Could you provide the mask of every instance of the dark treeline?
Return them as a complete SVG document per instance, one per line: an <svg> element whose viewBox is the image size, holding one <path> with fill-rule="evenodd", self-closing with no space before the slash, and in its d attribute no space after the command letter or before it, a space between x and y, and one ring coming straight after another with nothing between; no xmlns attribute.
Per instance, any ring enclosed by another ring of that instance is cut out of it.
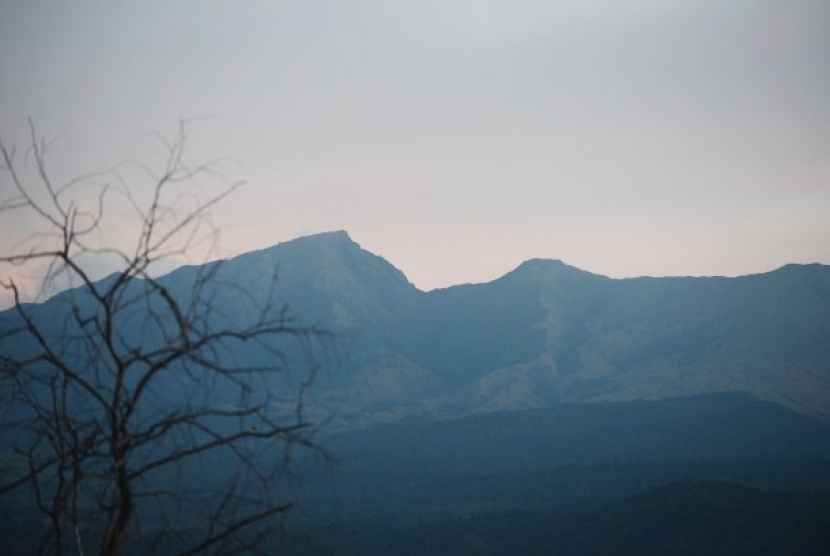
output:
<svg viewBox="0 0 830 556"><path fill-rule="evenodd" d="M543 509L485 513L465 518L447 519L417 524L355 527L330 526L286 541L281 547L288 556L313 554L409 556L434 554L444 556L503 555L628 556L665 555L792 556L826 555L830 549L830 494L766 492L734 484L684 481L651 488L639 494L593 511L556 512Z"/></svg>

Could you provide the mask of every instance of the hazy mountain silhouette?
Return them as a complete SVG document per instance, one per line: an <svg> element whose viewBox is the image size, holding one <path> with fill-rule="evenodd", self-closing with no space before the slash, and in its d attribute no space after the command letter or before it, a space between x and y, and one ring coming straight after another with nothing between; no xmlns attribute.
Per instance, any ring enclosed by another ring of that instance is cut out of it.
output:
<svg viewBox="0 0 830 556"><path fill-rule="evenodd" d="M361 248L343 231L305 237L225 261L177 269L159 280L187 308L195 290L210 301L210 318L246 324L273 298L304 324L333 332L325 366L304 401L311 421L332 418L318 438L339 460L335 473L314 458L297 463L303 496L302 523L316 546L334 553L548 554L552 545L563 554L694 553L720 545L724 554L826 553L827 489L830 478L830 266L792 264L768 273L736 278L606 278L551 260L530 260L495 281L422 292L388 261ZM83 290L70 290L28 309L45 334L59 342L71 333L75 317L87 318L96 310ZM162 342L157 321L140 313L153 309L138 280L124 296L142 300L120 314L119 328L132 344ZM169 373L157 380L154 404L178 405L189 396ZM16 531L27 518L14 498L0 505L2 531ZM242 365L261 366L274 352L247 343L243 353L222 354ZM0 341L0 355L34 356L38 346ZM270 378L288 399L296 392L291 371ZM0 437L0 456L11 453L17 431L8 428ZM0 330L19 325L15 311L0 312ZM302 354L286 343L288 362L303 365ZM285 553L315 553L303 542ZM80 353L74 363L82 369L89 355ZM758 537L759 532L770 533L773 545ZM237 403L215 390L220 402ZM644 549L625 551L635 541Z"/></svg>
<svg viewBox="0 0 830 556"><path fill-rule="evenodd" d="M509 409L542 407L562 402L666 398L722 391L739 391L815 414L830 414L830 268L820 265L789 265L770 273L734 278L641 278L616 280L585 272L555 260L531 260L495 281L423 292L411 285L400 271L383 259L360 248L344 231L306 237L226 262L224 271L238 279L278 267L279 288L299 314L337 332L342 365L318 391L318 399L344 416L360 415L360 420L391 419L419 414L442 415Z"/></svg>
<svg viewBox="0 0 830 556"><path fill-rule="evenodd" d="M311 397L321 410L333 413L345 423L360 424L417 416L443 416L544 407L566 402L655 399L728 391L743 392L808 413L830 416L830 267L819 265L789 265L769 273L733 278L657 278L609 279L551 260L531 260L493 282L458 286L426 292L417 289L388 261L363 249L343 231L304 237L218 263L217 278L238 285L213 297L220 313L243 316L265 298L277 271L276 294L304 321L336 333L334 365L319 380ZM163 278L172 290L186 297L196 275L211 266L182 268ZM61 305L54 299L40 307L41 312L53 312Z"/></svg>

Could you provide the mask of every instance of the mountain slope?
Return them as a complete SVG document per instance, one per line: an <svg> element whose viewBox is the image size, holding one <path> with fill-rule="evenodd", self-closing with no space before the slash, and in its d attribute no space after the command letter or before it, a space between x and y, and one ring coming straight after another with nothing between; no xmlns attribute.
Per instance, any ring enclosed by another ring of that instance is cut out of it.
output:
<svg viewBox="0 0 830 556"><path fill-rule="evenodd" d="M552 260L530 260L497 280L425 292L416 289L394 265L363 249L342 231L301 238L211 265L178 269L161 280L185 300L201 275L212 270L220 283L236 286L215 289L212 298L218 312L240 319L268 302L270 292L305 323L333 331L335 349L328 369L318 380L310 398L324 414L334 414L346 426L418 416L444 417L491 411L539 408L566 402L668 398L734 390L816 415L830 415L830 267L819 265L790 265L769 273L735 278L663 278L607 279ZM44 321L60 321L61 298L79 293L65 292L36 309ZM246 354L255 364L257 352Z"/></svg>

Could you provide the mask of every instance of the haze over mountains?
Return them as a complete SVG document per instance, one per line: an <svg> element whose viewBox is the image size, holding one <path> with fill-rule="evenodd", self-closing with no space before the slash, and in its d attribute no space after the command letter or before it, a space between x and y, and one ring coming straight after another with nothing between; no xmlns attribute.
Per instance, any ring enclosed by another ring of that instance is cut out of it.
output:
<svg viewBox="0 0 830 556"><path fill-rule="evenodd" d="M741 392L813 415L830 416L830 267L819 265L789 265L769 273L733 278L655 278L611 279L586 272L554 260L533 259L491 283L461 285L427 292L416 289L394 265L360 247L343 231L304 237L221 263L220 276L241 285L255 300L266 294L274 268L278 270L277 297L287 301L301 320L335 332L335 358L312 392L312 400L320 412L331 412L340 424L361 425L410 417L445 417L494 411L540 408L562 403L671 398L718 392ZM186 267L164 278L185 288L195 269ZM238 305L232 296L217 302Z"/></svg>
<svg viewBox="0 0 830 556"><path fill-rule="evenodd" d="M159 279L184 308L197 289L219 323L249 323L272 298L284 303L301 324L331 331L320 370L305 397L306 416L323 426L319 442L339 460L334 470L313 458L297 462L301 510L292 520L313 540L311 545L285 537L285 554L548 554L553 549L566 554L793 554L826 554L830 543L826 533L830 493L830 266L792 264L769 273L733 278L605 278L553 260L531 259L495 281L423 292L388 261L361 248L343 231L297 239L221 262L181 268ZM59 344L72 334L74 318L96 311L83 290L69 290L27 310L43 332ZM152 301L124 306L118 322L126 346L161 341ZM17 531L37 515L35 506L22 495L0 500L0 533ZM269 376L277 390L290 400L305 377L303 354L285 344L289 372ZM154 403L179 407L193 394L180 386L173 371L158 382ZM237 365L264 367L275 352L247 342L227 355ZM0 436L0 461L14 462L15 430ZM5 339L0 351L21 358L33 347ZM0 312L0 330L17 326L15 311ZM208 390L221 403L237 403L218 388ZM187 516L179 516L181 527L196 527ZM223 468L220 458L206 467ZM629 550L635 540L646 549ZM79 369L89 362L81 352Z"/></svg>
<svg viewBox="0 0 830 556"><path fill-rule="evenodd" d="M793 264L765 274L733 278L658 278L608 279L553 260L530 260L495 281L422 292L389 262L361 248L343 231L298 239L224 262L219 273L244 285L252 297L264 296L271 270L278 269L277 292L304 321L335 332L335 358L310 391L313 410L330 419L323 442L339 460L336 470L302 475L303 523L312 542L282 547L287 554L585 554L717 553L730 554L822 554L830 544L825 535L830 433L830 266ZM167 278L186 282L187 270Z"/></svg>
<svg viewBox="0 0 830 556"><path fill-rule="evenodd" d="M185 299L200 274L215 269L217 284L233 284L210 295L217 313L244 319L265 303L274 286L276 299L287 304L302 324L316 326L334 334L327 364L310 391L309 408L321 418L332 417L339 426L359 426L408 418L442 418L498 411L544 408L563 403L663 399L721 392L738 392L817 416L830 417L830 266L793 264L768 273L734 278L652 278L612 279L586 272L555 260L531 259L495 281L423 292L411 284L404 274L384 259L361 248L343 230L304 237L218 263L177 269L161 279L177 295ZM61 297L80 294L70 290L37 307L37 312L46 324L63 322ZM266 354L253 350L243 355L253 363Z"/></svg>

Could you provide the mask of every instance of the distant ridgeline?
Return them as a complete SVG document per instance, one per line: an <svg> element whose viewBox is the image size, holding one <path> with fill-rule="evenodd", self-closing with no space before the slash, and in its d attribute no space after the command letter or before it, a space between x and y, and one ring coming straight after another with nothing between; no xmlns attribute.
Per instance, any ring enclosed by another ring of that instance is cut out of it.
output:
<svg viewBox="0 0 830 556"><path fill-rule="evenodd" d="M271 290L271 276L277 271L276 294L305 322L335 332L332 358L311 392L311 407L322 416L333 416L336 426L360 426L409 418L443 418L487 412L541 408L563 403L662 399L720 392L740 392L814 416L830 417L830 266L790 265L769 273L733 278L654 278L612 279L582 271L555 260L531 260L495 281L422 292L391 264L354 243L345 232L332 232L297 239L220 263L216 279L240 288L214 296L218 312L234 315L254 307ZM162 281L184 297L203 267L184 267L169 274ZM79 294L67 291L36 308L44 322L61 322L61 297ZM240 289L251 295L248 303L240 303ZM244 354L255 363L256 353Z"/></svg>
<svg viewBox="0 0 830 556"><path fill-rule="evenodd" d="M291 519L300 536L289 536L271 549L284 554L487 555L539 554L606 555L622 554L825 555L830 553L830 293L830 266L790 265L769 273L735 278L662 278L608 279L550 260L531 260L495 281L421 292L387 261L362 249L342 231L306 237L202 267L181 267L160 280L185 307L196 283L209 272L215 285L202 288L217 318L249 322L272 294L305 324L333 332L324 364L306 398L306 408L317 422L328 422L318 439L339 461L333 468L310 461L297 461L301 510ZM58 338L72 333L71 305L84 309L86 293L75 289L28 308L45 333ZM11 539L38 515L24 492L0 500L0 539ZM14 474L16 430L0 430L0 473ZM149 321L126 312L121 333L157 342L156 331L130 324ZM158 403L176 406L189 397L174 381L158 386ZM246 345L244 352L224 355L255 368L274 352ZM303 357L286 349L287 372L271 378L292 389L291 362ZM0 342L0 355L24 354L33 347ZM18 325L14 311L0 312L0 328ZM23 543L6 547L7 553L27 554ZM195 473L190 482L211 480Z"/></svg>

